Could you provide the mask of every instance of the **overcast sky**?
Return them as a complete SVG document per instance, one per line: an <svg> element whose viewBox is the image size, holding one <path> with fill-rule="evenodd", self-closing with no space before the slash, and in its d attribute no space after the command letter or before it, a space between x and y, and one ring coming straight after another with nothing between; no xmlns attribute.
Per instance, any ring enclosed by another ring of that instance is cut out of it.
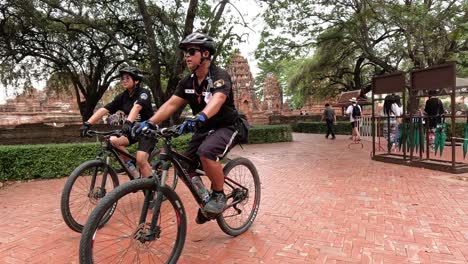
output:
<svg viewBox="0 0 468 264"><path fill-rule="evenodd" d="M248 60L250 68L254 77L258 74L257 62L254 57L254 52L260 40L260 34L263 27L263 21L261 17L262 10L258 4L253 0L239 0L235 1L232 1L243 15L245 20L249 25L252 30L246 29L240 26L235 32L242 33L248 33L249 37L247 38L245 43L242 43L238 46L242 56L244 56ZM4 86L0 84L0 104L4 104L7 99L12 98L13 91L9 90L8 94L8 98L6 96L6 92ZM36 82L32 85L39 89L43 89L45 85L45 82Z"/></svg>

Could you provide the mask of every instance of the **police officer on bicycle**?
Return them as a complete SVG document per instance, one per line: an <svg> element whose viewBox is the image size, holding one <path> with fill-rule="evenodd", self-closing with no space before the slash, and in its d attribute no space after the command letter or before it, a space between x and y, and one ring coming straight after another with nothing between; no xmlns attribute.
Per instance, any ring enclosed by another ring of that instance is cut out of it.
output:
<svg viewBox="0 0 468 264"><path fill-rule="evenodd" d="M152 106L151 94L149 90L145 89L140 86L143 76L140 70L134 67L125 67L119 70L119 74L122 85L126 90L114 98L113 101L96 111L83 125L80 129L80 136L85 137L92 124L94 124L108 113L113 114L118 111L123 111L126 116L122 129L125 136L119 137L114 136L110 138L111 143L117 148L128 153L128 151L125 147L138 142L138 147L136 155L137 165L140 169L142 176L147 177L152 174L151 166L148 161L149 156L154 148L156 142L156 138L141 136L136 137L132 135L132 128L136 123L148 120L154 113ZM122 156L123 160L128 162L128 158Z"/></svg>
<svg viewBox="0 0 468 264"><path fill-rule="evenodd" d="M226 197L223 190L224 178L222 165L217 161L222 157L232 148L236 141L237 130L234 126L239 117L234 104L231 78L227 72L211 63L211 58L216 52L216 44L210 36L200 33L192 33L180 42L179 48L183 50L186 64L192 73L181 80L173 95L158 110L148 121L145 126L151 127L167 119L179 109L189 104L195 116L187 118L183 123L179 132L194 132L185 155L195 160L199 158L203 169L212 183L212 194L203 210L210 214L218 214L222 212L226 204ZM202 222L197 219L197 224Z"/></svg>

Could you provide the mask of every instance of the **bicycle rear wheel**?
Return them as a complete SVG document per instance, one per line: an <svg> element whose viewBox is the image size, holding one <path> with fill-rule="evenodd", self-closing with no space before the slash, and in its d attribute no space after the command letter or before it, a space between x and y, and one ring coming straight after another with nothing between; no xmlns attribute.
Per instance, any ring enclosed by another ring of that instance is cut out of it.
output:
<svg viewBox="0 0 468 264"><path fill-rule="evenodd" d="M115 172L111 167L101 160L92 160L85 162L76 168L71 174L67 180L63 189L61 199L61 212L65 223L74 231L81 233L83 226L86 222L90 213L96 206L99 201L109 192L119 185L119 181ZM101 220L100 226L104 225L112 215L112 211L109 211ZM104 189L102 185L104 178L106 181ZM94 183L92 183L93 179L93 175L95 175ZM90 188L92 184L94 188Z"/></svg>
<svg viewBox="0 0 468 264"><path fill-rule="evenodd" d="M260 181L258 173L253 163L249 160L245 158L237 158L228 162L225 166L223 170L225 177L224 191L225 191L227 198L227 206L229 206L224 212L217 217L217 222L221 229L227 234L233 236L237 236L245 232L252 224L258 212L260 201Z"/></svg>
<svg viewBox="0 0 468 264"><path fill-rule="evenodd" d="M138 179L119 186L105 197L91 214L84 228L80 242L80 263L176 263L183 249L186 233L186 215L181 201L175 192L166 187L159 189L168 201L162 202L159 209L148 210L146 220L140 224L140 218L145 202L149 203L145 198L145 193L157 193L154 179ZM152 216L154 212L159 212L155 233L155 240L142 242L141 238L148 232ZM112 219L102 228L98 230L98 224L108 211L112 208L113 204L117 204Z"/></svg>

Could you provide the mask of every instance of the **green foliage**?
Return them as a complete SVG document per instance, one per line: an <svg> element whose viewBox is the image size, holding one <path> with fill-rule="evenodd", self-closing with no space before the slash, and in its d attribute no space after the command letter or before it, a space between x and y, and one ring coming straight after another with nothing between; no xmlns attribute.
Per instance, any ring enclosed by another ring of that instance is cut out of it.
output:
<svg viewBox="0 0 468 264"><path fill-rule="evenodd" d="M84 98L79 106L85 116L90 116L96 104L111 83L114 71L124 62L133 63L139 60L144 51L142 39L135 36L142 35L141 25L138 20L139 14L131 11L132 4L116 0L104 3L92 1L41 1L37 0L27 1L6 0L2 5L2 14L0 18L0 76L3 82L17 89L16 82L23 79L27 80L41 78L46 78L51 74L56 73L48 83L48 87L58 93L69 90L71 85L77 98ZM67 86L62 88L57 86Z"/></svg>
<svg viewBox="0 0 468 264"><path fill-rule="evenodd" d="M322 122L299 122L292 127L293 132L305 133L324 134L327 132L327 128L326 123ZM350 122L341 121L337 123L334 127L335 134L340 135L351 135L351 127ZM456 123L456 137L463 138L464 136L463 131L464 133L464 127L465 123ZM447 127L446 135L448 139L451 135L451 127L452 127L450 123L446 123Z"/></svg>
<svg viewBox="0 0 468 264"><path fill-rule="evenodd" d="M5 146L0 146L0 180L22 180L40 178L52 178L66 176L76 167L84 161L94 158L99 146L95 144L84 143L86 144L61 144L39 145Z"/></svg>
<svg viewBox="0 0 468 264"><path fill-rule="evenodd" d="M326 123L322 122L300 122L295 125L292 128L294 132L306 133L325 134L327 130L327 128ZM351 127L350 122L337 122L337 123L334 128L335 134L350 135L351 133Z"/></svg>
<svg viewBox="0 0 468 264"><path fill-rule="evenodd" d="M4 146L0 146L0 181L9 180L23 180L41 178L55 178L67 176L80 164L87 160L94 159L98 150L100 150L100 146L94 143L76 143L72 144L58 144L36 145ZM173 148L182 152L188 145L190 135L183 135L173 141ZM130 153L135 153L137 144L133 144L129 149Z"/></svg>
<svg viewBox="0 0 468 264"><path fill-rule="evenodd" d="M283 60L275 60L277 61L264 60L259 62L258 67L260 70L259 74L255 77L255 86L256 92L259 98L263 97L263 88L264 82L268 74L272 74L277 77L281 89L287 86L287 81L289 77L288 74L290 74L292 66L291 64L293 61L286 59Z"/></svg>
<svg viewBox="0 0 468 264"><path fill-rule="evenodd" d="M235 45L245 39L235 31L234 26L246 27L234 4L227 1L214 1L210 0L196 1L149 1L145 0L131 1L114 0L104 1L94 1L6 0L1 3L0 22L0 80L11 89L20 89L24 82L29 89L30 79L46 79L53 73L47 87L57 93L72 90L81 101L79 106L84 119L88 119L99 101L114 79L116 70L124 64L138 66L148 73L146 80L158 107L171 96L184 71L185 64L178 44L181 39L193 31L202 31L216 38L218 44L217 61L223 62Z"/></svg>
<svg viewBox="0 0 468 264"><path fill-rule="evenodd" d="M79 165L85 161L94 159L98 150L100 150L100 146L94 143L76 143L72 144L23 145L15 146L0 146L0 181L13 180L21 180L55 178L67 176ZM250 129L249 138L250 143L264 143L288 141L292 141L291 128L286 125L278 125L276 126L264 126L254 127ZM182 153L188 146L191 136L190 134L186 134L177 138L172 141L172 148ZM129 149L130 153L135 153L138 144L134 144ZM162 142L159 141L157 147L162 148Z"/></svg>
<svg viewBox="0 0 468 264"><path fill-rule="evenodd" d="M263 1L267 7L263 16L267 25L261 35L261 41L256 52L256 57L262 61L275 61L294 57L301 66L294 74L288 76L288 91L295 101L301 102L303 95L313 95L320 98L336 94L343 90L361 89L364 95L370 88L369 84L372 76L399 70L406 71L419 68L423 68L451 60L457 61L457 70L463 76L467 74L467 41L466 4L461 1L425 1L421 0L411 1L364 1L277 0L279 1Z"/></svg>
<svg viewBox="0 0 468 264"><path fill-rule="evenodd" d="M292 141L292 128L288 125L267 125L263 126L254 126L249 129L249 144L269 143L276 142L288 142Z"/></svg>

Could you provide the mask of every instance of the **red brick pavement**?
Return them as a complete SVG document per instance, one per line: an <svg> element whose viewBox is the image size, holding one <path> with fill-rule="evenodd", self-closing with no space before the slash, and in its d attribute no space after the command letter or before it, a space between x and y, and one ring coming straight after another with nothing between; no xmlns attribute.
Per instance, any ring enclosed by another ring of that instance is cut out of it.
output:
<svg viewBox="0 0 468 264"><path fill-rule="evenodd" d="M187 239L180 263L468 263L468 182L453 179L453 175L433 171L370 161L370 142L364 142L365 149L355 146L351 149L347 148L348 140L340 136L336 141L326 140L320 135L294 134L294 142L246 146L242 149L235 149L231 156L240 155L250 158L258 168L262 182L262 197L259 214L251 229L241 236L234 238L225 235L214 221L201 226L194 224L195 204L185 187L180 184L177 190L183 201L189 217ZM78 263L77 255L80 236L67 228L62 219L59 208L59 199L65 179L57 179L16 184L0 189L0 263Z"/></svg>

